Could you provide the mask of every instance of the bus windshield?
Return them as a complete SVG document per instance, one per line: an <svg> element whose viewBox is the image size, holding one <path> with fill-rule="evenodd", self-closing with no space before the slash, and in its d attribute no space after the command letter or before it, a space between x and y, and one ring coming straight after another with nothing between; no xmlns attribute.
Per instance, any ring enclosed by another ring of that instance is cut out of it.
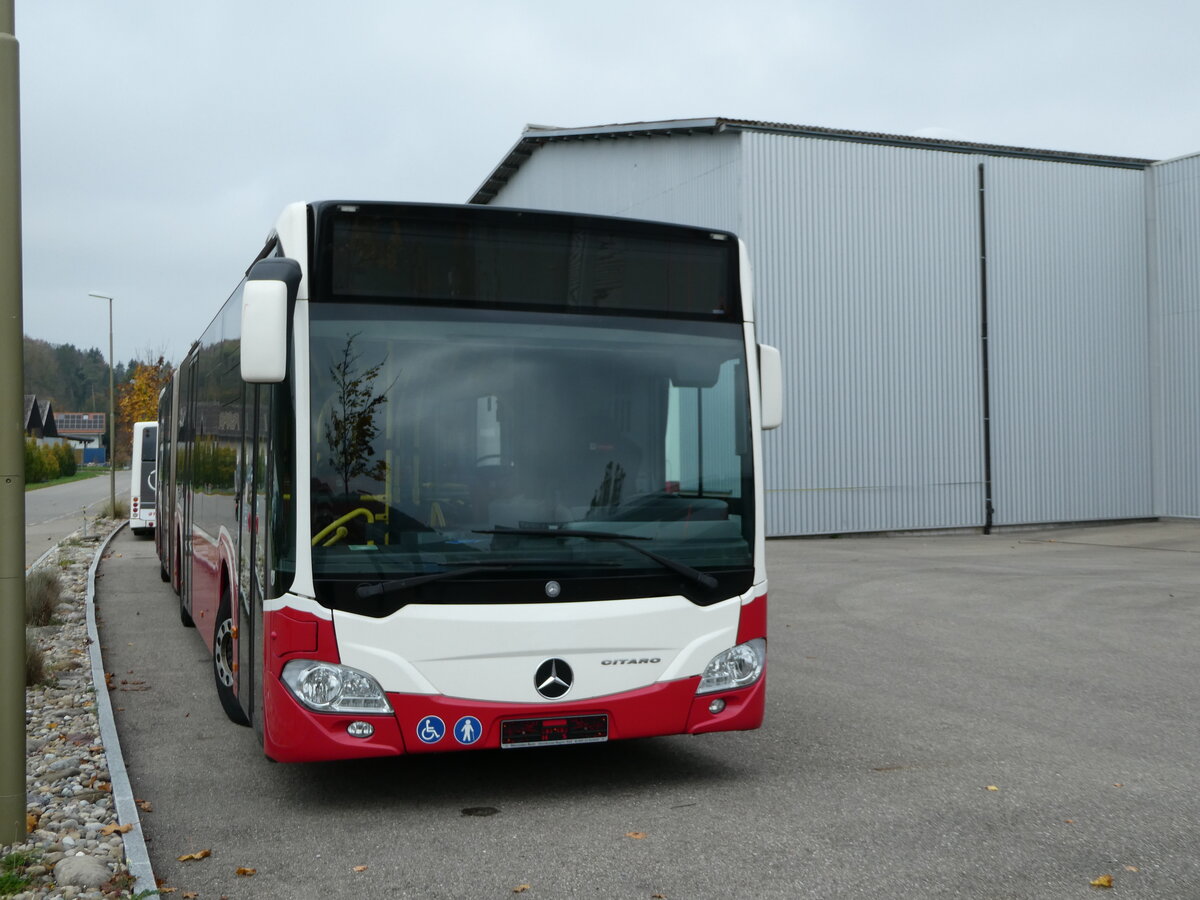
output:
<svg viewBox="0 0 1200 900"><path fill-rule="evenodd" d="M753 479L743 332L740 324L603 315L563 315L511 310L471 310L340 302L310 304L312 554L319 599L334 606L345 593L328 585L374 578L409 579L479 566L498 579L567 572L601 580L641 573L679 576L653 556L702 572L738 570L749 577L754 544Z"/></svg>

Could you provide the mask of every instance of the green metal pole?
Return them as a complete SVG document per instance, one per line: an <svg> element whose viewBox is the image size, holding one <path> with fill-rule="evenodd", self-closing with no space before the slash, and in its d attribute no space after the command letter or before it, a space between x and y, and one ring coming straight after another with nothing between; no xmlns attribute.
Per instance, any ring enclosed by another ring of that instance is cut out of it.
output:
<svg viewBox="0 0 1200 900"><path fill-rule="evenodd" d="M25 840L25 667L24 488L23 353L19 107L19 49L14 26L14 0L0 0L0 536L0 614L0 846Z"/></svg>
<svg viewBox="0 0 1200 900"><path fill-rule="evenodd" d="M108 297L109 317L109 433L110 497L110 515L115 520L117 516L115 496L115 467L116 463L115 432L115 409L114 373L115 361L113 354L113 299Z"/></svg>
<svg viewBox="0 0 1200 900"><path fill-rule="evenodd" d="M110 514L112 518L116 519L115 484L115 404L114 371L115 361L113 357L113 297L104 294L89 292L89 296L98 299L107 300L109 316L109 401L108 424L108 454L110 470Z"/></svg>

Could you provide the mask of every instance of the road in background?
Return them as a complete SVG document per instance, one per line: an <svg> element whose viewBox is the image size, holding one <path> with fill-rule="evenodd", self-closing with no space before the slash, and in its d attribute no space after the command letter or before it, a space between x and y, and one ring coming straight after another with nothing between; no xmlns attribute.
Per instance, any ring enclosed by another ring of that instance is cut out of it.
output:
<svg viewBox="0 0 1200 900"><path fill-rule="evenodd" d="M64 538L93 521L110 500L110 480L106 472L104 477L97 477L31 490L25 493L25 562L26 568ZM117 471L118 499L123 488L128 501L128 472L122 477L122 471Z"/></svg>
<svg viewBox="0 0 1200 900"><path fill-rule="evenodd" d="M1093 898L1092 879L1112 874L1119 896L1165 898L1200 896L1200 727L1195 689L1200 680L1200 524L1149 523L1022 534L772 541L768 546L771 586L767 725L760 731L553 749L471 752L347 763L280 765L265 760L251 730L230 724L220 711L207 652L196 632L180 626L177 600L160 578L151 540L121 533L101 566L96 603L118 727L135 795L153 808L141 817L156 874L170 886L215 898L483 897L598 898ZM206 850L212 855L192 862L177 858Z"/></svg>

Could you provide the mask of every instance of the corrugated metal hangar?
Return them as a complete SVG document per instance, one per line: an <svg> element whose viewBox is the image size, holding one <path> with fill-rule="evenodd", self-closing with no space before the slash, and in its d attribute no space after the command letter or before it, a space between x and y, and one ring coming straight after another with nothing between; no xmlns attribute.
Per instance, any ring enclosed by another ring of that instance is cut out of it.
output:
<svg viewBox="0 0 1200 900"><path fill-rule="evenodd" d="M765 436L768 533L775 536L908 530L977 528L1159 517L1200 517L1200 408L1200 155L1162 162L725 119L698 119L569 129L529 126L470 202L612 214L728 229L744 238L752 261L760 339L781 348L786 374L786 424Z"/></svg>

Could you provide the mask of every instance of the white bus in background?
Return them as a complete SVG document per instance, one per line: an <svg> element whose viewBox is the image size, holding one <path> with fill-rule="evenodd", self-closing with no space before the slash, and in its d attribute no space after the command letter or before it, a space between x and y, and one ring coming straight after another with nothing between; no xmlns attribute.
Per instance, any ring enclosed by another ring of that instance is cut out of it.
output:
<svg viewBox="0 0 1200 900"><path fill-rule="evenodd" d="M156 523L156 495L157 441L158 423L153 421L134 423L131 458L130 527L134 534L145 535L154 531Z"/></svg>

